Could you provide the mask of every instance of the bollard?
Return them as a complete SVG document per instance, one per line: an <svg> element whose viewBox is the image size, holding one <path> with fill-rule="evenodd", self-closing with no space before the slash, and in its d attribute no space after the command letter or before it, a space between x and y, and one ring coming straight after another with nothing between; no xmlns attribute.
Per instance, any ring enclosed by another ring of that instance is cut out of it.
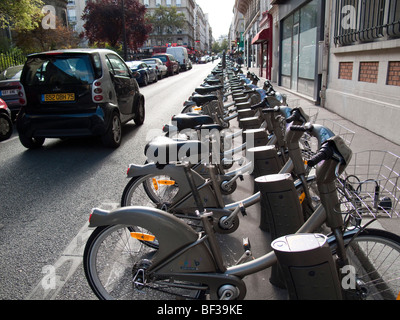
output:
<svg viewBox="0 0 400 320"><path fill-rule="evenodd" d="M278 262L281 268L285 283L291 300L337 300L342 299L342 295L339 277L337 271L336 265L333 259L331 250L327 242L327 236L320 234L290 234L274 240L271 245L277 257Z"/></svg>
<svg viewBox="0 0 400 320"><path fill-rule="evenodd" d="M283 174L274 174L266 175L255 178L256 185L261 194L261 211L260 228L263 230L269 229L271 235L271 239L274 240L285 235L295 233L302 225L304 221L302 210L293 179L289 173ZM286 286L278 263L271 268L271 273L270 282L274 285L284 289Z"/></svg>

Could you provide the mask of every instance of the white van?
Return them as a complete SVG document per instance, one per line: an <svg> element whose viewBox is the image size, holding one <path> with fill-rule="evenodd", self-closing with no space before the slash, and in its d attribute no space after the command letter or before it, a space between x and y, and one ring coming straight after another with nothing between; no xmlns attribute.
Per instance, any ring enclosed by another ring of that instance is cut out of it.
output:
<svg viewBox="0 0 400 320"><path fill-rule="evenodd" d="M184 47L168 47L166 51L166 53L173 55L178 62L179 62L180 68L180 69L185 71L191 69L192 64L191 63L189 59L187 49Z"/></svg>

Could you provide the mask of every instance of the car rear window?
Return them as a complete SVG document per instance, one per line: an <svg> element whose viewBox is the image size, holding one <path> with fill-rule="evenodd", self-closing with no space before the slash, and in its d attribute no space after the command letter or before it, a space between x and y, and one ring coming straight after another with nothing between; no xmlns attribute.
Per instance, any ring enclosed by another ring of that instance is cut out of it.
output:
<svg viewBox="0 0 400 320"><path fill-rule="evenodd" d="M23 81L24 85L47 85L51 86L60 84L67 85L75 84L79 85L92 84L95 78L95 72L89 55L85 54L79 55L70 55L62 54L60 55L41 55L28 58L22 81ZM101 67L95 64L95 69ZM97 73L100 71L96 69Z"/></svg>
<svg viewBox="0 0 400 320"><path fill-rule="evenodd" d="M167 57L165 56L157 56L157 58L161 60L163 62L167 62Z"/></svg>

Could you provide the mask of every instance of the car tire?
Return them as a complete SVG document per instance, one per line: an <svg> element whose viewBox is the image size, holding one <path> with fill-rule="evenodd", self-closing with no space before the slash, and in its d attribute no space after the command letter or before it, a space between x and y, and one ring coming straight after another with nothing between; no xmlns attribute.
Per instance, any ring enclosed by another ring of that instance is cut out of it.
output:
<svg viewBox="0 0 400 320"><path fill-rule="evenodd" d="M140 98L136 108L135 109L135 114L134 119L133 119L136 125L138 125L138 126L143 124L145 119L145 105L144 98Z"/></svg>
<svg viewBox="0 0 400 320"><path fill-rule="evenodd" d="M149 75L145 74L143 80L143 86L147 86L148 84L148 76Z"/></svg>
<svg viewBox="0 0 400 320"><path fill-rule="evenodd" d="M103 143L106 147L115 148L119 147L121 143L122 137L122 125L119 114L117 112L113 112L111 122L107 131L102 137L102 141Z"/></svg>
<svg viewBox="0 0 400 320"><path fill-rule="evenodd" d="M0 141L3 141L8 139L11 137L13 130L13 124L11 120L6 114L0 113Z"/></svg>
<svg viewBox="0 0 400 320"><path fill-rule="evenodd" d="M28 136L23 133L20 133L19 131L19 139L21 143L25 148L30 149L36 149L40 148L44 144L45 138L43 137L36 137Z"/></svg>

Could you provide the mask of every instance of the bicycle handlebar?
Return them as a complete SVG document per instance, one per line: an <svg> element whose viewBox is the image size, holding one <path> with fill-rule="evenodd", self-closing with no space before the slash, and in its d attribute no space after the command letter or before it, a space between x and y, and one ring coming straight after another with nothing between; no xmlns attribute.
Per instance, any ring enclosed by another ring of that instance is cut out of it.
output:
<svg viewBox="0 0 400 320"><path fill-rule="evenodd" d="M298 109L293 109L292 112L291 117L290 115L287 119L286 117L286 123L290 123L296 121L300 121L301 119L301 115L302 117L300 110Z"/></svg>
<svg viewBox="0 0 400 320"><path fill-rule="evenodd" d="M317 153L318 154L314 155L311 159L310 158L307 162L308 167L312 167L324 160L329 159L334 155L335 151L334 146L328 143L325 143L320 149Z"/></svg>

